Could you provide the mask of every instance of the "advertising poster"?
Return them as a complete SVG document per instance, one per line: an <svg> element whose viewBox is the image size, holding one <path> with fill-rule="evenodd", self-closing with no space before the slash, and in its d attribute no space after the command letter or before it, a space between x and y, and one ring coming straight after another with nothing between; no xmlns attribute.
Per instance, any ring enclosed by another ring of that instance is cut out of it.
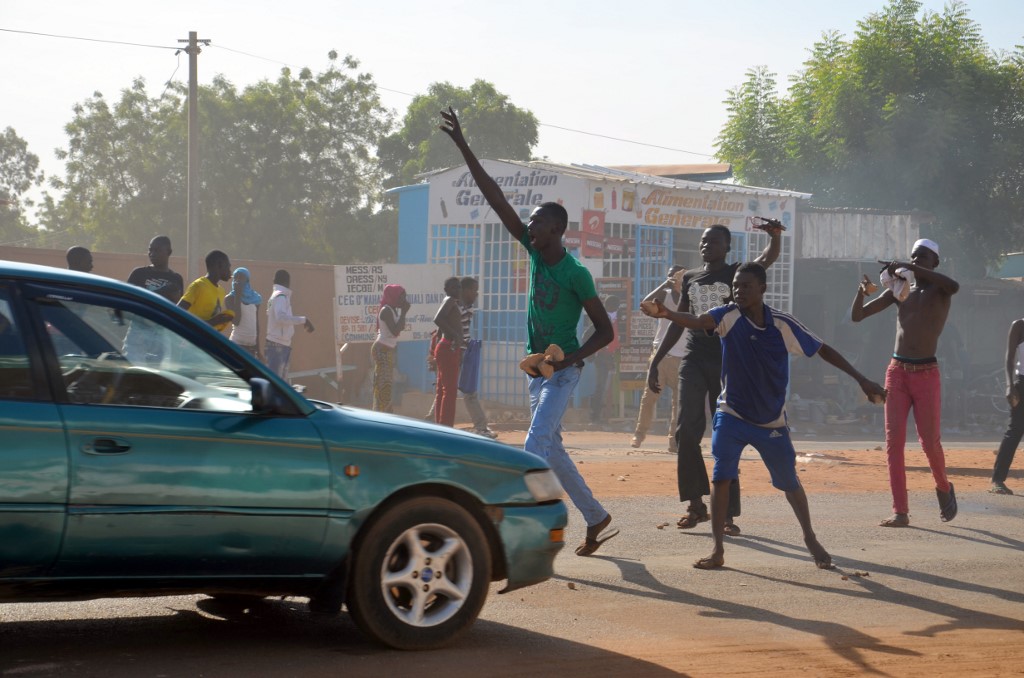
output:
<svg viewBox="0 0 1024 678"><path fill-rule="evenodd" d="M399 336L399 341L428 340L434 327L433 318L444 296L443 281L453 273L449 264L355 264L335 266L335 332L338 345L353 342L373 342L377 333L377 316L384 285L399 284L405 288L411 307L406 317L406 328Z"/></svg>

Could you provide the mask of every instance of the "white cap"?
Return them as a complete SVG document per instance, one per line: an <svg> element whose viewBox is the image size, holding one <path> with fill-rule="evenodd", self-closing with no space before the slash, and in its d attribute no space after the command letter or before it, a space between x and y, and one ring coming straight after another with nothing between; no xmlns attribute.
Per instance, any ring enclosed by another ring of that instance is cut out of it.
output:
<svg viewBox="0 0 1024 678"><path fill-rule="evenodd" d="M911 250L911 254L919 247L924 247L930 250L936 254L936 256L939 256L939 246L933 240L927 239L918 239L914 244Z"/></svg>

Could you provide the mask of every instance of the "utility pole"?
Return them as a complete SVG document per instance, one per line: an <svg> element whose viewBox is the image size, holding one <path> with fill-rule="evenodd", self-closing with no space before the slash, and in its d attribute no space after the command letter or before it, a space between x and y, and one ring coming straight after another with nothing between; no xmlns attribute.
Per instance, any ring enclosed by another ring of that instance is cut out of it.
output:
<svg viewBox="0 0 1024 678"><path fill-rule="evenodd" d="M186 286L200 276L199 262L201 258L199 247L199 129L197 101L198 76L197 60L201 50L200 43L204 46L211 44L209 39L197 39L197 31L191 31L187 40L179 39L180 43L189 43L185 50L189 57L188 118L187 134L188 138L187 173L187 216L186 229L187 235Z"/></svg>

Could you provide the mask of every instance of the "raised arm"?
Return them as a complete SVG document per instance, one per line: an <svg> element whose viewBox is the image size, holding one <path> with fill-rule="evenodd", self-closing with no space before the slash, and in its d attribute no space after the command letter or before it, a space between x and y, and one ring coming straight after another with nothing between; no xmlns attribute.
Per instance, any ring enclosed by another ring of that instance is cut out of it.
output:
<svg viewBox="0 0 1024 678"><path fill-rule="evenodd" d="M406 315L408 307L399 307L399 314L397 318L390 307L383 307L379 313L379 320L387 326L393 335L397 335L404 330L406 322Z"/></svg>
<svg viewBox="0 0 1024 678"><path fill-rule="evenodd" d="M754 261L767 269L777 260L781 250L781 234L783 230L781 226L768 225L762 228L770 236L770 242L763 251Z"/></svg>
<svg viewBox="0 0 1024 678"><path fill-rule="evenodd" d="M664 282L649 293L642 301L664 301L667 295L672 289L675 284L675 281L673 277L669 276Z"/></svg>
<svg viewBox="0 0 1024 678"><path fill-rule="evenodd" d="M865 318L875 314L897 302L891 290L887 289L880 295L865 305L864 300L871 292L871 288L875 286L870 281L865 274L862 281L858 284L858 288L854 299L851 306L851 319L855 322L859 322Z"/></svg>
<svg viewBox="0 0 1024 678"><path fill-rule="evenodd" d="M846 373L856 380L861 389L872 403L881 403L885 400L887 393L883 387L869 380L856 370L838 351L825 343L819 349L818 354L822 359Z"/></svg>
<svg viewBox="0 0 1024 678"><path fill-rule="evenodd" d="M459 122L453 109L449 107L448 111L441 111L442 123L440 127L452 140L460 151L473 177L485 198L513 238L520 241L526 232L526 228L516 211L507 200L503 191L498 185L485 171L466 141Z"/></svg>

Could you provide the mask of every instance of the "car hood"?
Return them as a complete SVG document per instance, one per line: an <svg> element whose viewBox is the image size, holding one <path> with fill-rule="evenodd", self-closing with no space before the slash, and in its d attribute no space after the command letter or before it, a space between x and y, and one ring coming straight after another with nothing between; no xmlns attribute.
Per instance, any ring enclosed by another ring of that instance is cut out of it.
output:
<svg viewBox="0 0 1024 678"><path fill-rule="evenodd" d="M541 458L518 448L469 432L403 416L315 401L318 410L313 419L321 429L328 444L348 448L387 449L396 452L406 452L419 455L454 457L470 462L509 467L523 470L548 468L547 462Z"/></svg>

